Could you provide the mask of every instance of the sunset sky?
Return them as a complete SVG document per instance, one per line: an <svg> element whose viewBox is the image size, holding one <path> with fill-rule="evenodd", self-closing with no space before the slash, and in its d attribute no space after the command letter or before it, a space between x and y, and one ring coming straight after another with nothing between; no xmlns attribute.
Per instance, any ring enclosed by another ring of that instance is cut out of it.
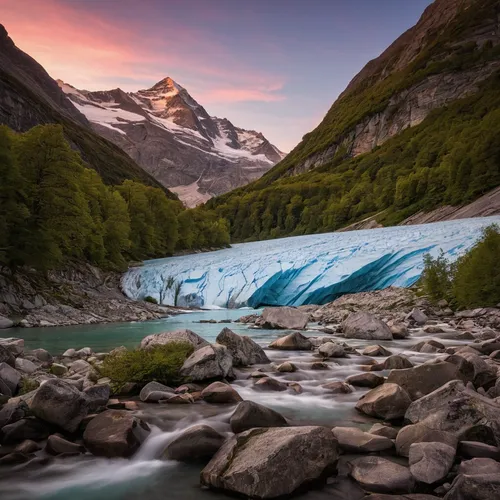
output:
<svg viewBox="0 0 500 500"><path fill-rule="evenodd" d="M167 75L182 85L213 115L229 118L236 126L262 131L269 140L285 151L292 149L306 133L316 126L338 95L367 61L377 56L400 34L415 23L430 0L72 0L0 0L0 19L17 45L41 63L53 78L59 78L79 88L101 90L119 87L129 92L150 87Z"/></svg>

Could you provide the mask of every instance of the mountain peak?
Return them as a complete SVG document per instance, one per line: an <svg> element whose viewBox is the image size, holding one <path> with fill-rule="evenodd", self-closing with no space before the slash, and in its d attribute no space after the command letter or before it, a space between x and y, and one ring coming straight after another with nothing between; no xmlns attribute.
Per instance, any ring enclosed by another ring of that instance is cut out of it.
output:
<svg viewBox="0 0 500 500"><path fill-rule="evenodd" d="M159 91L159 90L167 92L177 93L184 89L180 85L175 82L171 77L167 76L158 82L149 89L147 90L154 91Z"/></svg>

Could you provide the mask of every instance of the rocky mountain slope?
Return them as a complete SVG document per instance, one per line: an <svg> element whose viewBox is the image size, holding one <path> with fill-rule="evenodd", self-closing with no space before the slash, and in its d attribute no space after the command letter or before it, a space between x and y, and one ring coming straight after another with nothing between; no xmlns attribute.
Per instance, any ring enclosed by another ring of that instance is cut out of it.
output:
<svg viewBox="0 0 500 500"><path fill-rule="evenodd" d="M59 80L59 85L78 110L90 121L95 131L118 145L165 186L176 192L186 205L193 206L208 200L211 196L221 194L257 179L285 156L260 133L237 128L228 120L210 116L204 108L190 96L186 90L168 76L149 89L131 93L116 89L108 91L93 91L79 90Z"/></svg>
<svg viewBox="0 0 500 500"><path fill-rule="evenodd" d="M137 180L149 185L160 186L157 182L118 147L94 132L85 116L74 106L40 64L24 52L17 48L4 27L0 24L0 123L22 132L40 124L59 123L63 125L66 137L75 148L79 150L86 163L99 172L104 181L110 184L118 184L127 179Z"/></svg>
<svg viewBox="0 0 500 500"><path fill-rule="evenodd" d="M332 106L319 126L306 135L287 157L256 182L209 203L232 223L235 239L254 239L335 230L383 212L382 225L395 224L417 212L431 210L442 205L464 205L483 195L500 184L497 138L500 127L497 111L500 96L500 7L497 0L436 0L425 11L418 23L399 38L380 56L366 65ZM263 224L255 227L254 220L265 218ZM283 211L272 208L284 204ZM249 216L248 227L242 227Z"/></svg>

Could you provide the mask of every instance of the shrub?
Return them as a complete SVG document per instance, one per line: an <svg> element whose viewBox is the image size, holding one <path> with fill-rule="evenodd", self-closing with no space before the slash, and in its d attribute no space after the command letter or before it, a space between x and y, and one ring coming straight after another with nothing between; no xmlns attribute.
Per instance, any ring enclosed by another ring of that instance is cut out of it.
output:
<svg viewBox="0 0 500 500"><path fill-rule="evenodd" d="M185 360L194 350L192 344L185 342L173 342L168 344L156 346L146 350L130 350L106 357L103 363L99 369L102 376L110 378L114 387L119 388L129 382L135 382L141 384L145 384L152 381L157 381L166 385L176 384L182 380L179 373L181 367Z"/></svg>
<svg viewBox="0 0 500 500"><path fill-rule="evenodd" d="M453 283L453 293L458 307L466 308L494 306L500 303L500 229L497 225L486 228L482 239L473 249L458 260L456 266Z"/></svg>
<svg viewBox="0 0 500 500"><path fill-rule="evenodd" d="M425 266L421 279L422 288L432 302L445 298L459 308L468 308L494 306L500 303L500 228L494 225L485 229L483 237L474 247L452 264L447 261L443 253L435 260L429 254L424 257Z"/></svg>
<svg viewBox="0 0 500 500"><path fill-rule="evenodd" d="M35 390L38 388L40 384L35 380L31 379L27 377L22 377L19 388L18 392L18 396L26 394Z"/></svg>
<svg viewBox="0 0 500 500"><path fill-rule="evenodd" d="M435 259L434 259L428 254L424 256L424 270L421 277L421 282L424 293L428 296L431 301L435 303L442 299L452 300L452 289L453 267L446 259L443 252Z"/></svg>
<svg viewBox="0 0 500 500"><path fill-rule="evenodd" d="M143 301L154 304L158 304L158 300L151 296L146 296Z"/></svg>

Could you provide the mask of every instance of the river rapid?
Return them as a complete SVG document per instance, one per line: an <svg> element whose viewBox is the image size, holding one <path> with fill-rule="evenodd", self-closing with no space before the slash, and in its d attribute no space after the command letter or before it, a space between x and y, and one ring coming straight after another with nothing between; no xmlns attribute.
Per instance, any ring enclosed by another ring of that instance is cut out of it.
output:
<svg viewBox="0 0 500 500"><path fill-rule="evenodd" d="M149 423L153 431L136 455L129 460L96 458L90 455L61 459L50 458L49 464L40 465L37 461L13 467L1 467L0 472L0 499L5 500L29 500L33 499L56 500L130 500L148 496L148 500L165 499L224 499L225 495L202 490L199 485L199 476L202 466L187 465L160 459L167 444L192 425L204 423L223 433L230 434L229 419L236 406L230 405L213 405L201 402L190 405L168 405L148 404L138 401L139 408L135 413ZM256 366L237 372L238 378L232 384L244 399L252 400L276 410L297 425L303 424L357 426L367 431L375 421L357 412L354 406L362 394L368 390L356 387L351 394L330 394L322 385L328 382L343 381L349 376L360 372L365 356L354 356L327 361L329 370L310 370L312 361L318 361L313 352L265 350L272 362L292 361L299 369L293 373L272 372L272 376L280 380L299 383L303 392L298 394L291 390L284 392L256 392L248 375L260 367ZM191 313L153 322L89 326L10 330L7 335L25 338L27 349L42 347L57 355L69 348L92 347L96 352L109 350L120 345L135 346L147 334L187 327L212 342L223 327L227 326L237 333L249 335L266 349L271 341L288 332L272 330L255 330L241 323L222 324L198 323L202 319L233 320L249 311L232 311ZM454 336L444 328L445 334L429 335L420 330L413 330L410 339L380 342L394 354L404 353L416 365L437 355L412 352L411 347L421 340L440 337L440 341L446 345L460 345L460 341L446 339ZM298 497L313 500L338 498L327 488L320 491L308 493ZM349 345L359 350L375 342L356 340L346 340ZM305 334L311 337L324 336L313 323ZM333 340L346 341L333 335L328 335Z"/></svg>

